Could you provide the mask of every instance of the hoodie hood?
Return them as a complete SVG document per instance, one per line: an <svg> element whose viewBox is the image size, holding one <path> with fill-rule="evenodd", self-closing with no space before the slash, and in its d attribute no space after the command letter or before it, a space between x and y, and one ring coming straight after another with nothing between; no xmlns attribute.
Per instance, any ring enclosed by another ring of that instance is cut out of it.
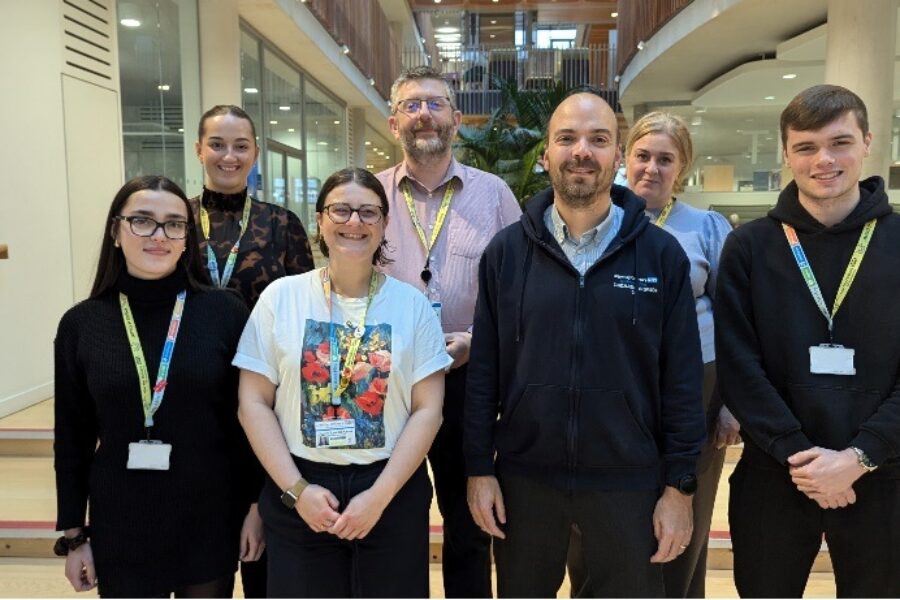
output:
<svg viewBox="0 0 900 600"><path fill-rule="evenodd" d="M850 214L841 222L829 228L818 222L799 202L798 189L794 180L780 193L776 206L767 214L774 219L792 226L800 233L813 233L826 231L830 233L839 233L859 229L869 220L882 217L892 212L888 197L884 189L884 180L878 176L873 176L859 182L860 196L859 202Z"/></svg>
<svg viewBox="0 0 900 600"><path fill-rule="evenodd" d="M611 201L624 210L622 224L616 237L611 244L611 248L628 242L634 239L650 222L644 211L646 205L644 200L625 187L614 184L611 188ZM552 186L536 194L527 202L521 220L526 233L532 240L546 243L553 238L551 233L547 231L544 222L544 212L554 201L554 192Z"/></svg>

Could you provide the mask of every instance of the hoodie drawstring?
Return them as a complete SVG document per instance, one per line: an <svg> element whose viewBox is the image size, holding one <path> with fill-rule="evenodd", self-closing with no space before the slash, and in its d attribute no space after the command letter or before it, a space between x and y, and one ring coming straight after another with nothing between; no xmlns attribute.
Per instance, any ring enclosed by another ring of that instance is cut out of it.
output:
<svg viewBox="0 0 900 600"><path fill-rule="evenodd" d="M532 261L534 242L529 236L527 246L523 267L523 275L517 308L516 329L516 343L520 342L523 328L524 310L523 306L527 281Z"/></svg>

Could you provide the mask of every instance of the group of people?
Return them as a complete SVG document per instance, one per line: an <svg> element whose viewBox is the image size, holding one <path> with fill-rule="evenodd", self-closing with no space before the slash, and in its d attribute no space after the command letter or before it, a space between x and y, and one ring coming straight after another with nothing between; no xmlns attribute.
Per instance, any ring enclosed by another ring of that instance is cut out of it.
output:
<svg viewBox="0 0 900 600"><path fill-rule="evenodd" d="M215 106L201 117L195 151L206 173L203 194L191 200L165 176L143 176L127 182L110 205L92 294L62 316L55 344L56 392L57 553L66 556L66 575L77 592L98 587L102 597L230 597L239 560L245 597L427 597L429 593L429 508L434 491L444 521L443 579L447 597L491 597L492 549L500 597L555 597L568 565L574 596L702 597L712 509L727 446L744 440L744 450L731 481L730 516L737 589L742 596L801 596L823 534L829 544L839 595L898 595L900 566L892 549L900 540L900 321L881 310L900 288L894 217L879 177L858 181L870 141L865 107L854 93L835 86L815 86L797 96L782 114L783 153L795 175L769 216L733 231L723 216L676 200L692 161L691 135L680 117L654 111L632 124L622 152L615 113L599 96L583 91L565 98L550 118L542 163L553 185L524 203L524 212L502 179L456 161L451 144L461 120L450 86L430 67L407 69L392 86L389 126L404 151L401 164L375 175L359 168L342 169L325 180L316 202L317 241L328 265L315 269L304 227L291 211L250 198L245 181L259 153L253 122L238 106ZM623 160L628 186L612 185Z"/></svg>

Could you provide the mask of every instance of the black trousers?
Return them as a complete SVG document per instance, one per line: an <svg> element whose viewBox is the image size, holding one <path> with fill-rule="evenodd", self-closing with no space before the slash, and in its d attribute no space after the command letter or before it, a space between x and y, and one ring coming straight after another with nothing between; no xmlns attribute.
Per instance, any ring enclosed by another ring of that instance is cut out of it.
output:
<svg viewBox="0 0 900 600"><path fill-rule="evenodd" d="M264 550L260 557L257 561L249 562L240 562L241 578L244 598L248 599L255 598L266 598L267 590L267 583L266 579L268 555Z"/></svg>
<svg viewBox="0 0 900 600"><path fill-rule="evenodd" d="M730 479L729 519L734 555L734 573L737 590L741 597L802 597L810 572L824 535L832 561L838 597L900 597L900 480L865 475L853 485L858 502L845 508L824 510L796 489L786 469L777 470L749 464L742 457Z"/></svg>
<svg viewBox="0 0 900 600"><path fill-rule="evenodd" d="M494 539L499 597L554 598L564 578L567 552L572 526L577 525L582 534L582 549L583 561L591 582L591 593L598 597L664 597L662 565L650 563L650 559L656 548L652 516L659 494L658 490L627 492L567 491L551 487L530 478L500 474L499 479L507 514L507 523L503 528L506 539Z"/></svg>
<svg viewBox="0 0 900 600"><path fill-rule="evenodd" d="M233 597L234 579L234 574L205 583L174 587L168 590L155 588L153 582L139 581L127 577L106 579L98 585L98 593L101 598L169 598L173 595L177 598L229 598Z"/></svg>
<svg viewBox="0 0 900 600"><path fill-rule="evenodd" d="M703 395L703 405L708 417L708 440L698 462L698 488L693 498L693 531L691 541L686 550L676 559L663 565L666 598L704 598L708 541L716 495L725 457L725 449L713 448L715 427L721 405L715 385L715 361L704 364ZM581 535L577 528L573 528L567 563L574 598L591 598L590 581L584 565L580 547Z"/></svg>
<svg viewBox="0 0 900 600"><path fill-rule="evenodd" d="M492 598L490 549L492 539L474 523L467 504L466 491L467 480L462 445L462 423L467 369L465 365L449 372L445 380L445 392L442 425L430 450L428 456L434 478L434 486L439 509L443 518L444 537L442 567L445 594L446 598Z"/></svg>
<svg viewBox="0 0 900 600"><path fill-rule="evenodd" d="M273 598L424 598L429 592L428 515L432 492L424 464L419 467L386 508L378 522L365 538L351 541L343 540L329 533L312 531L295 510L286 508L280 501L281 490L268 477L258 505L264 521L268 551L268 597ZM328 488L338 499L342 510L355 495L371 487L387 461L366 465L337 466L310 462L294 457L300 471L309 482Z"/></svg>

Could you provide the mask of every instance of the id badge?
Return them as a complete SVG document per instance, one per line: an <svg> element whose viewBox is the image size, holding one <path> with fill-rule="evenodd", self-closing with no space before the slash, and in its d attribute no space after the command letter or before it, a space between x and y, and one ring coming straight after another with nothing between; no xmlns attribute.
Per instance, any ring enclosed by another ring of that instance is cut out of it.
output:
<svg viewBox="0 0 900 600"><path fill-rule="evenodd" d="M334 420L320 421L315 422L315 430L316 448L334 448L339 447L352 446L356 444L355 419L332 419Z"/></svg>
<svg viewBox="0 0 900 600"><path fill-rule="evenodd" d="M855 375L856 371L854 365L854 360L855 350L838 345L824 344L817 346L812 346L809 348L810 356L810 372L814 374Z"/></svg>
<svg viewBox="0 0 900 600"><path fill-rule="evenodd" d="M132 470L159 470L164 471L169 470L170 456L172 448L171 444L163 443L158 440L142 440L138 442L129 444L129 452L127 464L127 469Z"/></svg>
<svg viewBox="0 0 900 600"><path fill-rule="evenodd" d="M441 319L442 303L436 301L431 303L432 308L434 311L438 319L438 321L441 321Z"/></svg>

